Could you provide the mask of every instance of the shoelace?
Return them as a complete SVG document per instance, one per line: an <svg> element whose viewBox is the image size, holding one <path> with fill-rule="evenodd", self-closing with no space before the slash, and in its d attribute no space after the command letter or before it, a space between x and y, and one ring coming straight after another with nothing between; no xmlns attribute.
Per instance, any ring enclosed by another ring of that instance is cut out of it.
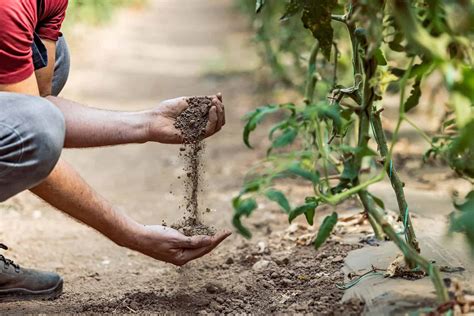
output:
<svg viewBox="0 0 474 316"><path fill-rule="evenodd" d="M3 255L0 255L0 262L3 262L5 266L5 268L8 268L9 266L10 265L15 268L15 269L18 273L20 269L20 266L13 261L4 257ZM5 245L1 243L0 242L0 247L1 249L8 250L8 247Z"/></svg>

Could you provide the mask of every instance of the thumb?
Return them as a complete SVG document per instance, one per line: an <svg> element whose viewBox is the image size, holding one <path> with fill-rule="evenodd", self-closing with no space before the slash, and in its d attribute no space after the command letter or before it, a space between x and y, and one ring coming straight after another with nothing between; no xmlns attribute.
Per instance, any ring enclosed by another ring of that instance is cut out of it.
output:
<svg viewBox="0 0 474 316"><path fill-rule="evenodd" d="M218 121L217 109L216 106L212 106L210 110L209 111L209 117L206 129L206 136L210 136L214 134L216 132Z"/></svg>

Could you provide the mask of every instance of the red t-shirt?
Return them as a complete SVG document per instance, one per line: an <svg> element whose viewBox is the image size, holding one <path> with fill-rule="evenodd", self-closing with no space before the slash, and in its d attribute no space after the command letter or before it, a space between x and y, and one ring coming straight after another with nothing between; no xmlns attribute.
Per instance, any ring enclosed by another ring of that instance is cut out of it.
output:
<svg viewBox="0 0 474 316"><path fill-rule="evenodd" d="M38 0L0 0L0 84L10 84L17 83L26 79L32 75L34 71L32 56L32 44L35 31L42 39L57 41L60 34L60 29L65 16L68 0L39 0L40 8L37 8Z"/></svg>

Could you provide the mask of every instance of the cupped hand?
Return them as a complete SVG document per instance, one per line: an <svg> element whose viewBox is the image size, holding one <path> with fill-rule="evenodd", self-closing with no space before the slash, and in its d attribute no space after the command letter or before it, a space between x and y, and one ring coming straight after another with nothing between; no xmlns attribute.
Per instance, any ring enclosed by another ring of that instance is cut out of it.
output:
<svg viewBox="0 0 474 316"><path fill-rule="evenodd" d="M179 130L176 129L174 125L178 116L188 107L188 103L186 101L187 97L181 97L161 102L156 108L152 110L153 115L148 127L150 140L162 143L175 144L179 144L183 142L183 138ZM218 132L225 124L225 113L224 106L222 102L222 96L219 92L217 95L209 96L213 100L209 112L209 118L204 137L208 137Z"/></svg>
<svg viewBox="0 0 474 316"><path fill-rule="evenodd" d="M215 248L232 233L227 231L221 232L213 236L196 236L188 237L173 228L158 225L156 226L142 226L141 231L137 237L133 249L153 258L162 261L174 264L174 265L181 266L192 260L196 259L203 256L211 251Z"/></svg>

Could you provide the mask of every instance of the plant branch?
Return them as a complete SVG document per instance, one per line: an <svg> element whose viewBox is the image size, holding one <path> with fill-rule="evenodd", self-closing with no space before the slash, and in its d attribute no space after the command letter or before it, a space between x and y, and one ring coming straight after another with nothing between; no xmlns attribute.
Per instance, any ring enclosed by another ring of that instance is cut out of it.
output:
<svg viewBox="0 0 474 316"><path fill-rule="evenodd" d="M376 113L372 115L372 125L374 128L375 138L378 145L378 149L385 162L384 165L389 167L385 168L394 191L395 191L397 201L399 208L399 212L402 219L406 216L408 216L406 221L407 227L405 227L407 234L407 241L409 245L418 252L420 252L420 250L409 214L405 214L408 208L408 206L404 192L404 184L400 179L397 171L393 163L387 164L387 159L390 160L391 158L388 147L384 130L383 130L380 113Z"/></svg>
<svg viewBox="0 0 474 316"><path fill-rule="evenodd" d="M363 190L359 192L359 196L364 206L364 208L368 210L370 215L372 215L375 220L382 228L385 233L398 247L403 252L404 256L414 262L429 275L434 285L440 303L445 303L449 301L449 296L440 274L439 269L423 257L403 240L385 218L383 214L374 206L367 192Z"/></svg>

